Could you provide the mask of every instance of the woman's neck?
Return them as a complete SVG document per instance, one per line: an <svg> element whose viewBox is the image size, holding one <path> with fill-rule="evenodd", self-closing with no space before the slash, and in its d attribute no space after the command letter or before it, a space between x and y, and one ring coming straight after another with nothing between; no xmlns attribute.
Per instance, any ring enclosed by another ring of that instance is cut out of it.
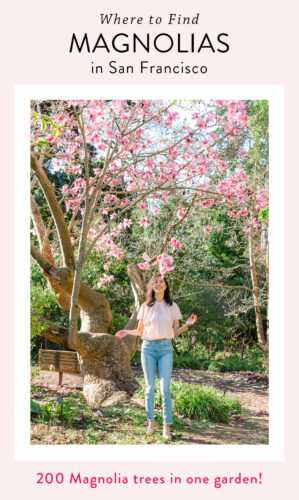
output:
<svg viewBox="0 0 299 500"><path fill-rule="evenodd" d="M164 291L163 294L159 294L155 293L155 298L157 302L160 302L164 300Z"/></svg>

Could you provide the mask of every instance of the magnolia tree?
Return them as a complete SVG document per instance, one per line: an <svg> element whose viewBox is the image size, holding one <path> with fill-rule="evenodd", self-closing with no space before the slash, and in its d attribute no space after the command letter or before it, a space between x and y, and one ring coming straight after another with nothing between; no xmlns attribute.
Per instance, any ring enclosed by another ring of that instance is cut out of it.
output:
<svg viewBox="0 0 299 500"><path fill-rule="evenodd" d="M242 165L242 155L233 175L228 172L226 162L219 153L221 143L225 147L238 139L247 129L247 109L244 101L225 101L181 103L160 101L41 101L32 103L31 159L32 179L31 211L32 225L31 256L43 272L61 307L69 312L69 328L64 328L50 322L48 318L40 317L41 336L77 351L84 380L83 392L89 406L107 405L127 399L137 387L130 368L130 360L136 350L138 339L130 335L120 340L111 334L112 318L109 302L100 291L103 285L115 277L108 272L112 259L124 259L123 235L132 224L131 214L137 206L144 213L135 223L146 229L153 223L160 210L167 208L167 224L151 252L136 255L134 262L130 262L127 269L133 292L134 306L133 312L125 328L135 328L138 309L145 298L145 285L144 270L148 273L157 268L164 274L174 269L174 262L168 251L178 249L180 244L174 236L177 227L187 222L194 208L206 209L219 203L235 216L244 220L244 231L250 236L260 227L256 217L256 209L267 204L266 194L261 191L253 193ZM105 273L99 278L98 289L94 290L82 281L82 271L94 252L104 264ZM70 180L58 192L49 180L49 170L66 171ZM41 193L48 206L50 216L45 216L40 203ZM254 194L255 211L250 209Z"/></svg>

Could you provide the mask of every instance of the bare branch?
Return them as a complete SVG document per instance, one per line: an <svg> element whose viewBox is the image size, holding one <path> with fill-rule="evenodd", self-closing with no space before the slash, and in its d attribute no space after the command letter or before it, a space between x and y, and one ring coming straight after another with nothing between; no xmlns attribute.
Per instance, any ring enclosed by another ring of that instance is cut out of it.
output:
<svg viewBox="0 0 299 500"><path fill-rule="evenodd" d="M64 266L74 268L75 262L73 250L70 239L67 225L61 208L57 200L54 190L47 177L41 165L35 156L31 152L31 167L37 177L47 201L55 222L62 252Z"/></svg>
<svg viewBox="0 0 299 500"><path fill-rule="evenodd" d="M245 286L233 286L221 284L202 284L189 282L181 280L178 278L172 278L176 281L178 281L186 285L190 285L200 287L211 288L215 288L232 289L230 290L238 289L242 289L247 291L253 294L254 292L253 290Z"/></svg>

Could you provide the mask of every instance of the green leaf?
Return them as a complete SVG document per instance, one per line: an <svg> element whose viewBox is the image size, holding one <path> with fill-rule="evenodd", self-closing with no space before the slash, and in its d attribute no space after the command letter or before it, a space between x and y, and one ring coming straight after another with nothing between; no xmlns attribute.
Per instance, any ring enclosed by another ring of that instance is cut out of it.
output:
<svg viewBox="0 0 299 500"><path fill-rule="evenodd" d="M261 210L260 211L258 215L258 220L262 221L265 220L269 220L269 206L266 207Z"/></svg>
<svg viewBox="0 0 299 500"><path fill-rule="evenodd" d="M41 115L41 118L46 121L52 124L53 124L53 121L52 120L49 116L45 115Z"/></svg>
<svg viewBox="0 0 299 500"><path fill-rule="evenodd" d="M56 129L53 134L54 139L56 139L59 134L59 129Z"/></svg>
<svg viewBox="0 0 299 500"><path fill-rule="evenodd" d="M38 139L36 142L37 145L41 144L45 144L48 145L48 142L46 140L42 139Z"/></svg>
<svg viewBox="0 0 299 500"><path fill-rule="evenodd" d="M42 407L36 402L31 399L30 402L30 407L31 413L42 413L43 411Z"/></svg>

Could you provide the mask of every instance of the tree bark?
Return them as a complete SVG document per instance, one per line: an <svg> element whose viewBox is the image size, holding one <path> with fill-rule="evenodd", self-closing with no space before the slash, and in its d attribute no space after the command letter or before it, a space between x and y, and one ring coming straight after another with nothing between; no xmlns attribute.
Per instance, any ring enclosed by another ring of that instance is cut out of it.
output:
<svg viewBox="0 0 299 500"><path fill-rule="evenodd" d="M269 352L268 342L265 335L263 326L261 309L260 308L260 302L258 282L256 268L255 254L254 247L254 237L251 230L249 236L249 253L251 270L252 290L254 304L258 344L263 354L264 358L264 365L268 366Z"/></svg>
<svg viewBox="0 0 299 500"><path fill-rule="evenodd" d="M55 325L44 318L40 318L45 325L45 329L39 334L54 342L77 351L83 377L83 393L87 403L90 407L107 406L123 402L133 395L138 386L132 372L130 362L137 348L139 337L129 335L123 339L119 339L110 334L112 317L109 304L101 294L93 290L82 282L80 288L79 300L80 316L82 321L81 329L74 340L70 340L68 336L68 329ZM145 297L145 283L143 275L136 264L129 264L128 273L130 279L135 301L133 312L125 327L127 329L135 329L137 325L137 313ZM66 293L71 294L72 286L72 273L65 268L57 269L50 265L52 279L57 280ZM44 264L44 272L47 273L48 269L45 259L38 264Z"/></svg>

